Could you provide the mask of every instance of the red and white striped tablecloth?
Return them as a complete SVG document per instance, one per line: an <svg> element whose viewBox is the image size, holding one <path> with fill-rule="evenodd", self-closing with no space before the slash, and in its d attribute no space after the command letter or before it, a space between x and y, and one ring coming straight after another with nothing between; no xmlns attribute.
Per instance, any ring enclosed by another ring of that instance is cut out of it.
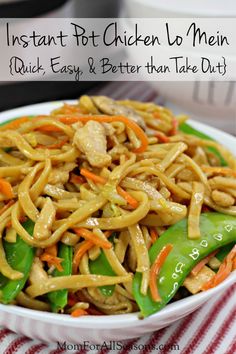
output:
<svg viewBox="0 0 236 354"><path fill-rule="evenodd" d="M48 344L33 340L21 335L16 334L5 328L0 327L0 354L57 354L66 353L89 354L164 354L168 353L195 354L236 354L236 285L236 284L207 303L199 309L186 317L163 329L133 340L115 343L107 343L108 348L99 350L90 348L91 350L82 349L78 351L68 348L68 350L61 349L56 343ZM124 83L114 82L102 86L91 91L92 94L101 94L108 95L116 99L126 98L137 99L143 101L161 101L157 95L150 87L143 83L133 82ZM112 349L109 349L109 345L112 345Z"/></svg>

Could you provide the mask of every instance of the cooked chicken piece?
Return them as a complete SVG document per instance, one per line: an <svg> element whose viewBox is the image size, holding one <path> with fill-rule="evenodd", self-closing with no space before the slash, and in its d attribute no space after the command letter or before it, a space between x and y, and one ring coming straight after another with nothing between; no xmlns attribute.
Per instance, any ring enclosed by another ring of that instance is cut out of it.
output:
<svg viewBox="0 0 236 354"><path fill-rule="evenodd" d="M215 274L215 272L208 267L206 266L204 266L198 273L198 274L194 276L190 274L190 275L187 276L183 284L192 294L195 294L199 292L204 284L212 278Z"/></svg>
<svg viewBox="0 0 236 354"><path fill-rule="evenodd" d="M76 131L73 142L79 150L85 154L89 162L92 166L99 167L103 167L108 165L111 161L111 156L108 155L106 150L107 148L107 144L105 130L104 126L98 122L94 121L88 121L83 128L80 128Z"/></svg>
<svg viewBox="0 0 236 354"><path fill-rule="evenodd" d="M34 238L40 240L49 238L51 234L51 230L53 222L55 221L56 211L52 201L50 198L46 198L46 201L35 224L34 229L34 235L33 233Z"/></svg>
<svg viewBox="0 0 236 354"><path fill-rule="evenodd" d="M69 178L69 174L76 166L76 164L71 162L67 162L69 163L65 163L59 167L55 168L53 168L49 176L48 183L49 184L55 185L57 184L61 184L63 185L68 182Z"/></svg>
<svg viewBox="0 0 236 354"><path fill-rule="evenodd" d="M99 110L101 112L110 115L122 115L128 118L137 124L143 129L145 130L146 129L146 125L142 117L138 114L132 108L124 106L118 103L112 99L105 96L93 96L92 99L94 103Z"/></svg>
<svg viewBox="0 0 236 354"><path fill-rule="evenodd" d="M36 284L41 282L44 283L48 278L48 276L46 272L43 268L43 265L41 260L37 257L35 257L32 265L29 277L29 282L32 284Z"/></svg>

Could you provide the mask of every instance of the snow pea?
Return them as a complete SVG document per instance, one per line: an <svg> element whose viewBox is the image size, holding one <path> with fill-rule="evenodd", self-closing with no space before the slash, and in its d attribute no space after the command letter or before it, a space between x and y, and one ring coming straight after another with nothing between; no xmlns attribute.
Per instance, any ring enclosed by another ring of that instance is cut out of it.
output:
<svg viewBox="0 0 236 354"><path fill-rule="evenodd" d="M111 267L103 251L101 251L101 253L94 261L90 261L90 269L91 273L95 274L111 276L115 276L116 275L112 268ZM104 296L110 296L113 294L114 290L114 285L108 285L106 286L102 286L99 288L101 292Z"/></svg>
<svg viewBox="0 0 236 354"><path fill-rule="evenodd" d="M161 269L157 280L157 284L161 300L160 302L154 302L151 297L149 289L146 296L140 293L142 274L137 272L134 277L133 284L133 294L138 305L141 311L141 315L145 317L154 313L160 310L170 301L184 281L186 277L194 266L202 259L215 250L230 243L236 243L236 217L214 212L201 214L200 221L201 238L194 240L188 239L187 224L187 219L184 219L172 226L160 236L150 249L149 254L151 265L163 247L167 244L172 244L173 248L167 257Z"/></svg>
<svg viewBox="0 0 236 354"><path fill-rule="evenodd" d="M6 259L13 269L17 270L23 273L24 275L21 279L15 280L11 280L0 274L0 290L1 294L0 299L2 303L6 304L12 302L19 293L23 288L28 278L33 261L35 252L34 248L26 243L17 235L16 243L9 243L3 240L3 246L5 250L6 255ZM28 220L21 225L27 230L27 232L31 235L33 234L34 224L31 220Z"/></svg>
<svg viewBox="0 0 236 354"><path fill-rule="evenodd" d="M228 244L220 249L218 253L215 256L221 263L224 259L232 249L235 243L236 242L231 242L233 243Z"/></svg>
<svg viewBox="0 0 236 354"><path fill-rule="evenodd" d="M208 140L215 141L214 139L207 135L199 131L188 124L187 123L183 123L179 125L179 130L186 134L188 134L196 136L203 139ZM223 157L218 150L214 147L208 147L208 150L218 157L222 166L227 166L227 163Z"/></svg>
<svg viewBox="0 0 236 354"><path fill-rule="evenodd" d="M106 257L106 256L102 249L101 252L99 256L94 260L89 262L89 265L91 273L98 275L116 276L114 275L116 275ZM115 287L114 285L108 285L106 286L102 286L99 288L101 292L104 296L110 296L113 294ZM111 243L114 239L117 233L113 233L110 238Z"/></svg>
<svg viewBox="0 0 236 354"><path fill-rule="evenodd" d="M58 257L62 258L63 260L61 263L63 270L61 272L56 269L53 271L52 275L56 277L60 276L64 276L71 275L72 273L72 263L73 251L71 246L66 245L62 243L60 243L58 249ZM48 293L48 296L51 306L53 312L58 312L58 311L63 309L67 304L68 300L68 290L66 289L63 289Z"/></svg>

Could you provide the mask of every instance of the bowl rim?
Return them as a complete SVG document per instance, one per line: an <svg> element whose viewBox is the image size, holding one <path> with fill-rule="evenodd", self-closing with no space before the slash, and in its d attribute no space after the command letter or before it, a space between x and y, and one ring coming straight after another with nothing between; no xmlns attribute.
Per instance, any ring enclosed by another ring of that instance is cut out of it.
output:
<svg viewBox="0 0 236 354"><path fill-rule="evenodd" d="M36 310L26 308L15 305L8 305L0 304L0 313L3 312L14 315L43 322L65 326L85 328L111 328L116 329L133 326L131 325L142 326L150 322L156 322L159 320L165 319L165 317L173 316L177 310L180 312L188 307L195 308L199 302L205 302L215 295L220 294L225 289L236 283L236 271L233 271L229 277L217 286L204 292L199 293L174 302L169 304L161 310L141 320L138 318L138 312L129 314L111 315L103 315L99 316L89 315L83 317L75 318L65 314L58 314Z"/></svg>
<svg viewBox="0 0 236 354"><path fill-rule="evenodd" d="M213 296L218 294L228 287L236 283L236 270L230 274L230 276L217 286L214 288L208 290L171 303L158 312L141 320L138 317L138 312L129 314L111 315L92 316L92 315L76 318L70 316L65 314L58 314L30 309L14 305L8 305L0 304L0 312L22 317L36 320L61 326L67 326L85 328L110 328L117 329L127 327L134 325L137 327L147 323L160 320L168 316L174 315L177 309L179 311L186 309L188 307L195 308L199 302L206 301ZM49 112L51 110L60 107L64 102L74 104L78 100L64 100L46 102L24 106L1 112L0 113L0 123L10 119L21 115L34 114L32 111L44 109ZM204 124L190 119L189 122L192 126L206 132L213 137L220 134L224 141L235 144L236 140L236 137ZM44 114L39 112L36 114ZM20 113L22 111L25 113Z"/></svg>

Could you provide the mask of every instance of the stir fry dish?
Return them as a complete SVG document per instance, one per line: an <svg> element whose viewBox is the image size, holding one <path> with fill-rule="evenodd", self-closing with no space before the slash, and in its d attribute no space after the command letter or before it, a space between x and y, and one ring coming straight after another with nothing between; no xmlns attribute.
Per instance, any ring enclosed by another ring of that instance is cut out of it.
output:
<svg viewBox="0 0 236 354"><path fill-rule="evenodd" d="M141 317L146 317L160 310L168 303L215 287L228 277L236 267L236 160L229 151L213 139L191 127L186 121L187 117L183 115L175 116L166 108L155 104L128 100L116 101L104 96L81 96L77 104L65 104L48 115L22 117L3 123L0 130L0 301L4 304L13 304L37 310L68 314L74 317L89 315L112 315L139 312Z"/></svg>

